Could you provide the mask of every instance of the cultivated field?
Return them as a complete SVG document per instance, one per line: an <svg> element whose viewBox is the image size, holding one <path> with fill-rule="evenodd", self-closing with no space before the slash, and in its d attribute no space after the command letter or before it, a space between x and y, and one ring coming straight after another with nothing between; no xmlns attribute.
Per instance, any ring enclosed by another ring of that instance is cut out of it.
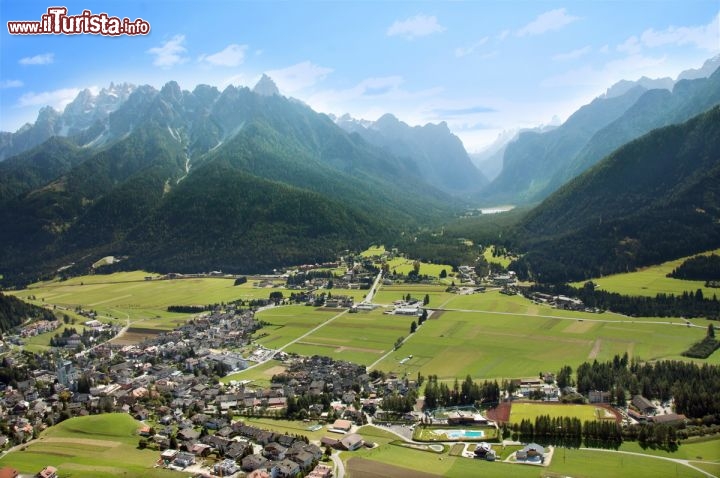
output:
<svg viewBox="0 0 720 478"><path fill-rule="evenodd" d="M403 346L377 365L379 369L413 376L420 372L424 375L435 374L441 379L450 380L468 375L480 379L532 377L543 371L555 371L566 364L576 367L584 361L609 360L616 354L627 354L646 360L671 359L683 359L680 355L688 346L704 336L707 321L696 320L697 327L687 327L682 319L635 319L611 313L597 314L559 310L543 305L537 305L519 296L508 297L497 292L488 292L467 296L443 297L447 311L434 313ZM720 357L715 354L709 358L708 363L720 363ZM411 355L411 359L401 365L399 361Z"/></svg>
<svg viewBox="0 0 720 478"><path fill-rule="evenodd" d="M102 415L74 418L69 419L43 432L39 439L12 452L0 459L0 467L9 466L28 476L33 476L46 466L50 465L58 468L60 477L89 478L121 477L119 476L170 478L179 476L176 472L152 468L159 457L156 451L137 449L139 438L136 432L141 424L127 414L106 414Z"/></svg>
<svg viewBox="0 0 720 478"><path fill-rule="evenodd" d="M578 418L581 422L589 421L616 420L616 415L611 411L606 408L592 405L549 403L530 403L516 402L512 404L510 415L510 423L520 423L523 419L527 419L534 423L536 417L541 416Z"/></svg>
<svg viewBox="0 0 720 478"><path fill-rule="evenodd" d="M304 355L325 355L338 360L347 360L368 365L377 360L386 352L392 349L393 344L398 337L408 335L412 317L384 315L381 308L371 312L345 313L313 333L303 338L284 350ZM258 314L258 319L273 324L262 329L260 333L269 333L268 337L256 341L266 347L275 348L285 344L307 332L321 323L342 313L345 309L320 309L304 306L289 306L265 310Z"/></svg>
<svg viewBox="0 0 720 478"><path fill-rule="evenodd" d="M695 281L676 279L665 276L674 269L683 263L686 258L682 258L642 269L636 272L612 275L591 280L599 285L601 289L626 295L649 296L653 297L659 293L663 293L679 295L686 291L694 291L702 288L704 296L710 298L715 294L720 296L720 290L704 287L704 281ZM720 249L703 253L707 255L711 253L720 254ZM580 286L585 282L579 282L572 285Z"/></svg>

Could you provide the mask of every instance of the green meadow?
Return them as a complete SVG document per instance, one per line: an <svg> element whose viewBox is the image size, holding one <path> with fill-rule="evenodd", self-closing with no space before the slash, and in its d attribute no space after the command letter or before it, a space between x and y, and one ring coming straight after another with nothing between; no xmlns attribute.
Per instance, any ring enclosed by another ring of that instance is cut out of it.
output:
<svg viewBox="0 0 720 478"><path fill-rule="evenodd" d="M646 360L683 359L680 355L689 345L703 337L707 321L694 321L699 327L687 327L682 319L635 319L612 313L597 314L557 310L548 306L535 304L519 296L507 296L492 291L486 293L464 296L441 297L446 309L456 309L434 313L403 346L377 365L379 369L414 376L419 372L424 375L435 374L442 379L448 380L469 375L476 379L493 378L534 377L541 371L555 371L565 364L575 367L584 361L609 360L616 354L627 354ZM709 359L708 363L720 363L716 353ZM410 355L411 359L401 365L400 361Z"/></svg>
<svg viewBox="0 0 720 478"><path fill-rule="evenodd" d="M346 360L367 365L380 358L382 354L390 350L398 337L408 335L412 318L383 314L383 308L368 312L344 313L329 323L285 349L286 352L292 352L307 356L316 355L325 355L337 360ZM276 348L286 344L326 321L342 313L345 309L320 309L304 306L289 306L264 310L257 315L258 319L271 324L262 329L259 333L269 333L267 337L258 339L257 342L269 348Z"/></svg>
<svg viewBox="0 0 720 478"><path fill-rule="evenodd" d="M75 478L135 477L170 478L179 476L176 472L153 468L155 463L159 457L158 452L150 450L139 450L137 429L142 425L127 414L106 414L102 415L72 418L44 431L39 438L0 458L0 467L11 467L28 476L32 476L48 465L56 467L60 478L70 477Z"/></svg>
<svg viewBox="0 0 720 478"><path fill-rule="evenodd" d="M120 320L123 326L128 319L133 326L147 329L168 330L179 326L192 316L191 314L172 313L167 311L168 305L202 305L240 300L267 299L271 291L281 291L286 296L291 295L288 289L271 287L264 288L254 287L256 280L249 276L247 283L234 287L234 280L222 278L201 278L166 280L145 280L145 277L158 277L142 271L116 273L108 275L92 275L73 278L65 281L55 281L33 284L28 289L7 292L20 298L40 306L55 306L60 313L69 313L77 307L98 312L101 320ZM52 334L41 339L46 343Z"/></svg>
<svg viewBox="0 0 720 478"><path fill-rule="evenodd" d="M687 257L644 268L635 272L610 275L605 277L592 279L601 289L626 295L647 296L653 297L659 293L680 295L685 291L695 291L701 288L705 297L711 297L715 294L720 296L720 289L704 287L705 281L696 281L676 279L666 276L685 261ZM720 254L720 248L703 254L708 255L712 253ZM577 287L582 286L583 282L571 284Z"/></svg>

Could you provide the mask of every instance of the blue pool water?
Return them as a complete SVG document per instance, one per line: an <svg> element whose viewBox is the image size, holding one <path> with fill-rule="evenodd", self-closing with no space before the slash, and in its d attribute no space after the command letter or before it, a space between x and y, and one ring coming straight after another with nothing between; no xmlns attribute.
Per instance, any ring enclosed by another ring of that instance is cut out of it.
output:
<svg viewBox="0 0 720 478"><path fill-rule="evenodd" d="M451 439L470 438L481 438L485 435L483 431L459 430L444 430L445 434Z"/></svg>

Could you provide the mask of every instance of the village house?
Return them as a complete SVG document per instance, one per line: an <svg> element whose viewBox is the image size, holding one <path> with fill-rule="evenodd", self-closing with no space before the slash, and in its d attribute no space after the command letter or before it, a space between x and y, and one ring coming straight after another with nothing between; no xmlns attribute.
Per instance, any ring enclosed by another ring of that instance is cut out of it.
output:
<svg viewBox="0 0 720 478"><path fill-rule="evenodd" d="M634 407L644 415L651 415L655 413L656 407L647 399L641 395L635 395L632 399L631 403Z"/></svg>

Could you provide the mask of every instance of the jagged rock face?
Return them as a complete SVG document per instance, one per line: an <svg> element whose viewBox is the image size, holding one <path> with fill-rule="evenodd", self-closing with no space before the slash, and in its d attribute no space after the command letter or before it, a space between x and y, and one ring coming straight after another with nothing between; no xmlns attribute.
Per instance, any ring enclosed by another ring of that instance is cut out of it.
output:
<svg viewBox="0 0 720 478"><path fill-rule="evenodd" d="M254 85L253 92L263 96L268 96L279 95L280 93L278 88L274 81L268 76L264 73L261 78L255 86Z"/></svg>

